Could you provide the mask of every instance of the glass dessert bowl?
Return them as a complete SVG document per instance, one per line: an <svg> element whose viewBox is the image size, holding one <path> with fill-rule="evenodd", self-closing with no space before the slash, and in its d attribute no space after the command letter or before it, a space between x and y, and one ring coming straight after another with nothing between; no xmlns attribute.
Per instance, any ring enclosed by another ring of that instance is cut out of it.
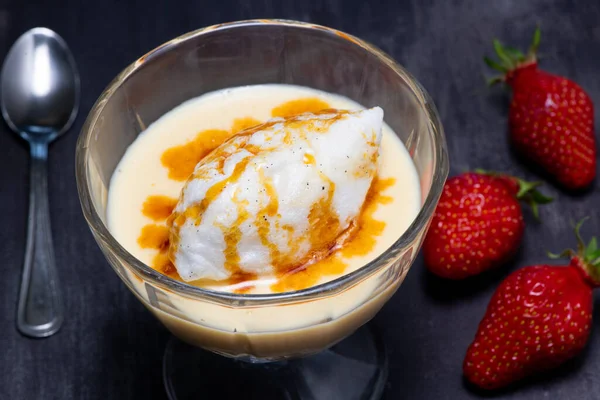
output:
<svg viewBox="0 0 600 400"><path fill-rule="evenodd" d="M380 50L354 37L326 27L292 21L256 20L216 25L187 34L166 43L137 60L118 76L100 97L89 114L78 141L76 157L77 184L84 215L99 246L116 273L145 306L180 340L171 341L165 354L165 381L170 398L181 398L197 389L206 391L206 366L216 362L208 351L233 359L223 369L246 369L248 364L276 363L284 360L302 358L294 367L298 371L336 365L337 370L346 360L353 363L353 379L365 385L352 387L352 394L343 393L342 383L331 377L318 382L304 374L304 385L290 384L299 374L285 374L287 378L254 385L253 394L264 395L274 384L281 393L294 393L299 398L334 398L322 386L337 388L340 398L377 398L385 381L385 353L374 337L364 331L334 346L355 332L373 317L400 286L417 254L448 173L448 161L443 130L432 102L420 85L403 69ZM107 209L110 180L123 155L140 133L166 113L186 101L210 92L233 87L263 84L292 84L343 96L367 107L381 106L385 111L385 120L406 147L418 174L422 206L407 230L385 251L356 270L322 284L300 290L265 294L240 294L205 289L170 278L137 259L118 242L108 229ZM230 372L223 382L235 387ZM352 357L330 357L351 351ZM348 376L337 375L340 381L347 382ZM249 393L246 384L240 393ZM332 353L324 358L324 349ZM361 371L359 365L371 367Z"/></svg>

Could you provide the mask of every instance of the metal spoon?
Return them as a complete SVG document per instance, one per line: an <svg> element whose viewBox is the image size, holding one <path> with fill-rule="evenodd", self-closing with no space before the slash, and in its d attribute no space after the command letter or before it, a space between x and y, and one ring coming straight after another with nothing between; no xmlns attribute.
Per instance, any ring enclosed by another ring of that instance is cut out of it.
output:
<svg viewBox="0 0 600 400"><path fill-rule="evenodd" d="M78 112L80 85L79 77L73 57L64 40L57 33L45 28L35 28L23 34L13 45L5 59L1 75L1 108L2 114L9 127L29 143L31 152L30 191L27 243L17 313L17 328L22 334L33 337L47 337L57 332L62 324L63 318L62 300L57 277L51 231L47 192L47 167L48 145L71 126Z"/></svg>

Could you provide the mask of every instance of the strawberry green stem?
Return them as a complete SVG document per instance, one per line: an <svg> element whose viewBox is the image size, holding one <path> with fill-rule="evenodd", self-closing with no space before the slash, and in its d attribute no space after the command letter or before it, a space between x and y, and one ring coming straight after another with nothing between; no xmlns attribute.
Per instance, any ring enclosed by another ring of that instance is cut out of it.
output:
<svg viewBox="0 0 600 400"><path fill-rule="evenodd" d="M494 84L506 80L506 75L519 68L536 62L537 56L536 56L539 46L541 38L541 31L539 26L537 26L533 36L532 43L527 54L524 54L519 50L515 48L503 45L499 40L495 39L493 42L494 49L498 60L495 60L489 57L484 57L484 62L491 68L501 73L501 75L493 77L487 81L490 84Z"/></svg>
<svg viewBox="0 0 600 400"><path fill-rule="evenodd" d="M535 218L539 221L539 205L547 204L553 201L553 198L547 196L536 189L544 183L540 181L529 182L517 177L492 171L488 171L480 169L476 169L475 172L482 174L493 176L506 179L515 183L517 187L516 198L529 205Z"/></svg>
<svg viewBox="0 0 600 400"><path fill-rule="evenodd" d="M585 275L595 287L600 286L600 249L598 246L598 241L596 237L592 237L588 243L586 244L581 235L580 231L581 227L590 217L585 217L576 224L573 224L574 231L577 241L577 252L571 249L567 249L558 254L548 253L548 256L553 259L563 258L567 257L578 261L578 265L583 271Z"/></svg>
<svg viewBox="0 0 600 400"><path fill-rule="evenodd" d="M537 53L541 39L541 30L539 25L535 29L533 38L532 43L529 50L529 54L535 56Z"/></svg>

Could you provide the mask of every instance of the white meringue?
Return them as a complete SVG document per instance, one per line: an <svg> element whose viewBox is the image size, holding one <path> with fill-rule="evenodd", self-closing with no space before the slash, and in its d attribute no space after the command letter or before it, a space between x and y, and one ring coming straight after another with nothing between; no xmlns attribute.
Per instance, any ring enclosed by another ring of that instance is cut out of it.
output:
<svg viewBox="0 0 600 400"><path fill-rule="evenodd" d="M181 278L186 281L205 279L220 281L242 274L269 276L284 268L301 265L312 257L328 251L336 244L360 213L372 180L376 176L383 118L383 109L375 108L353 112L330 112L319 114L304 114L286 119L275 119L232 137L201 161L183 188L172 218L170 256Z"/></svg>

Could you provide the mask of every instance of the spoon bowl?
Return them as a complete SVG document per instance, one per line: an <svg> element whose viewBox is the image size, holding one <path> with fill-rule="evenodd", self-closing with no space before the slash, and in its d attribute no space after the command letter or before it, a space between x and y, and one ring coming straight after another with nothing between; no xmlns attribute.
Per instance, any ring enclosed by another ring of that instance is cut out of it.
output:
<svg viewBox="0 0 600 400"><path fill-rule="evenodd" d="M9 127L27 140L52 140L69 129L78 113L80 86L79 77L74 59L65 41L55 32L46 28L34 28L20 36L9 51L3 65L1 86L2 90L2 114Z"/></svg>
<svg viewBox="0 0 600 400"><path fill-rule="evenodd" d="M35 28L26 32L13 44L4 61L1 74L1 112L8 126L29 143L31 152L30 193L27 241L17 313L17 327L22 334L32 337L47 337L58 331L63 321L62 301L59 288L52 241L47 193L47 160L49 143L68 130L77 116L80 93L80 80L74 59L66 43L58 34L47 28Z"/></svg>

